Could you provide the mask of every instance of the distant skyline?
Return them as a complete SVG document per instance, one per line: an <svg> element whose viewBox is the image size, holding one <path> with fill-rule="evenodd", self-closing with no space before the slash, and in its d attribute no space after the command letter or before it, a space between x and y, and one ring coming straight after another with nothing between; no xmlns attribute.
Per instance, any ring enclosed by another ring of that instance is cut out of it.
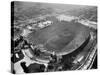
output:
<svg viewBox="0 0 100 75"><path fill-rule="evenodd" d="M82 8L86 8L89 7L87 8L98 7L96 6L83 5L78 5L74 4L76 5L72 4L59 4L53 3L49 3L35 2L27 2L15 1L15 5L20 6L18 7L26 8L34 6L38 6L47 7L55 8L68 10Z"/></svg>

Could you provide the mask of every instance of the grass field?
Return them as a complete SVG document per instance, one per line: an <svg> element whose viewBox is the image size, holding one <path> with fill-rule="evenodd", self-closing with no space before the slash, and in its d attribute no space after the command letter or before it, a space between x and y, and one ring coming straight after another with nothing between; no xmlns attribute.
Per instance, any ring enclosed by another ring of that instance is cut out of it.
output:
<svg viewBox="0 0 100 75"><path fill-rule="evenodd" d="M74 47L73 47L71 48L74 48L75 48L75 46L75 44L81 45L80 44L84 41L85 41L89 34L89 30L88 28L84 26L79 23L70 22L60 21L62 22L58 21L60 22L54 22L53 25L50 26L45 28L29 34L28 38L30 42L37 44L44 44L45 47L50 51L54 50L58 52L61 51L64 47L68 45L69 46L70 46L70 47L66 47L67 48L69 48L69 49L66 50L69 51L69 50L71 47L71 46L71 45L74 46ZM75 39L76 37L77 39L76 38L75 43L71 43L70 42Z"/></svg>

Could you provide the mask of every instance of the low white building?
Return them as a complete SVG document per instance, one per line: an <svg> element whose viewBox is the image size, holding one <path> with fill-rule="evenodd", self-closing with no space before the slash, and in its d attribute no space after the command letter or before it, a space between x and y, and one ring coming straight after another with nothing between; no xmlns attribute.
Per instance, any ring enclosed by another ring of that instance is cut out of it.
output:
<svg viewBox="0 0 100 75"><path fill-rule="evenodd" d="M38 23L38 27L43 28L48 26L52 24L52 22L50 21L46 21L44 22Z"/></svg>
<svg viewBox="0 0 100 75"><path fill-rule="evenodd" d="M47 21L42 23L45 25L48 26L52 24L52 21Z"/></svg>
<svg viewBox="0 0 100 75"><path fill-rule="evenodd" d="M79 20L78 22L88 27L92 28L97 29L97 23L92 21L86 20Z"/></svg>
<svg viewBox="0 0 100 75"><path fill-rule="evenodd" d="M64 14L57 16L56 18L61 21L68 21L69 22L75 19L76 19L78 18L73 16L67 15L62 15Z"/></svg>
<svg viewBox="0 0 100 75"><path fill-rule="evenodd" d="M40 24L39 22L38 27L43 28L45 27L45 25L41 23Z"/></svg>

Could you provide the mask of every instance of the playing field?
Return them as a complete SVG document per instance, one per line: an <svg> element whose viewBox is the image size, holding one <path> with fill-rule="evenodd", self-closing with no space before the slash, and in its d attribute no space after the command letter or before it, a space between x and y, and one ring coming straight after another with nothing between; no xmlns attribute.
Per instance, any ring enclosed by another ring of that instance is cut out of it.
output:
<svg viewBox="0 0 100 75"><path fill-rule="evenodd" d="M62 50L66 47L66 50L69 51L74 48L76 47L75 44L79 45L83 43L83 40L84 42L87 38L89 34L89 29L86 27L78 23L71 22L67 22L63 21L61 22L57 22L55 23L54 21L53 25L50 26L45 28L32 33L28 36L29 41L34 43L37 44L44 44L45 47L50 51L56 50L54 51L59 52ZM72 41L74 40L75 40L73 44ZM70 47L67 47L68 46Z"/></svg>

